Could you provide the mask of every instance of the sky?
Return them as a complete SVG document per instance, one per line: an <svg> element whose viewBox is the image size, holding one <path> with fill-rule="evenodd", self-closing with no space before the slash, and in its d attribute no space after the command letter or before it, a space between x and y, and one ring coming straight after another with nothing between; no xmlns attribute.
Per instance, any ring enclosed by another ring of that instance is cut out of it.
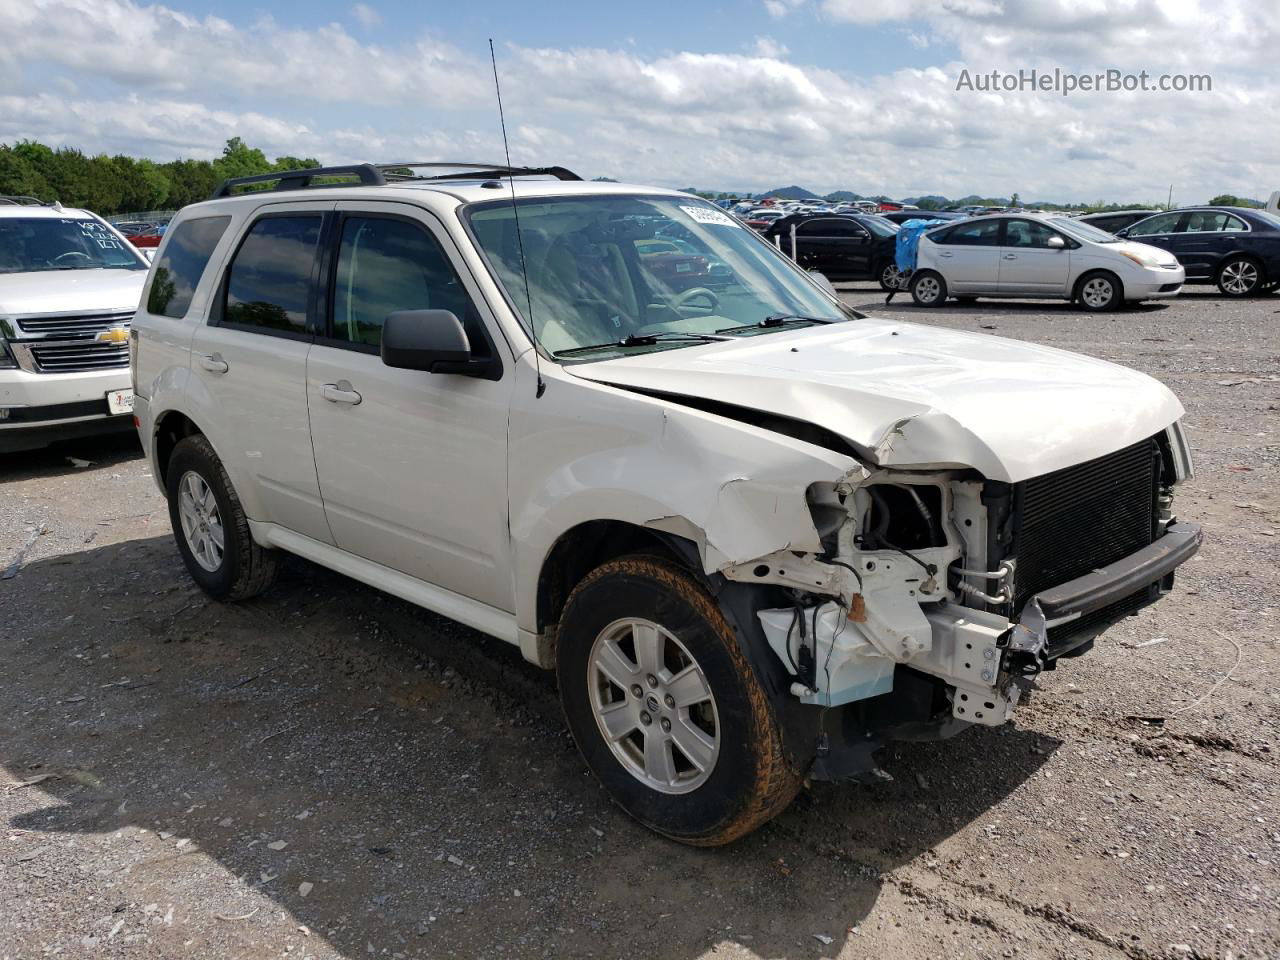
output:
<svg viewBox="0 0 1280 960"><path fill-rule="evenodd" d="M458 160L501 161L504 157L487 42L495 41L513 163L564 165L582 174L667 186L756 191L784 185L895 196L980 194L1052 201L1162 201L1202 202L1221 192L1264 198L1280 187L1280 0L592 0L445 2L441 0L315 0L310 3L190 0L0 0L0 143L21 139L159 159L214 157L232 135L277 155L314 156L325 162ZM1211 91L982 90L980 76L1031 69L1093 75L1102 72L1209 75Z"/></svg>

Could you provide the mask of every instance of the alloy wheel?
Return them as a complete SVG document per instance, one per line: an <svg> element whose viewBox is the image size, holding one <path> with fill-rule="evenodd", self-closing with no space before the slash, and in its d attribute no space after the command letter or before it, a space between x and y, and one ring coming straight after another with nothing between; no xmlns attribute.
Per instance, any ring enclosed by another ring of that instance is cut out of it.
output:
<svg viewBox="0 0 1280 960"><path fill-rule="evenodd" d="M222 565L225 546L225 535L219 510L211 486L195 471L187 471L179 482L179 515L185 540L196 563L203 569L211 573L217 571Z"/></svg>
<svg viewBox="0 0 1280 960"><path fill-rule="evenodd" d="M715 699L702 669L683 644L661 625L642 618L618 619L604 628L594 641L587 664L590 701L600 734L624 768L648 787L665 794L684 794L699 788L712 773L720 753L721 731Z"/></svg>
<svg viewBox="0 0 1280 960"><path fill-rule="evenodd" d="M1223 288L1229 293L1235 295L1244 295L1250 293L1257 285L1259 278L1258 270L1254 264L1247 260L1237 260L1227 265L1223 268L1221 281Z"/></svg>
<svg viewBox="0 0 1280 960"><path fill-rule="evenodd" d="M1081 296L1086 305L1094 309L1102 309L1109 305L1114 297L1114 287L1110 281L1102 277L1094 277L1085 283L1082 289Z"/></svg>
<svg viewBox="0 0 1280 960"><path fill-rule="evenodd" d="M941 288L937 280L931 276L925 276L918 281L916 287L916 295L921 302L930 304L937 300L941 293Z"/></svg>

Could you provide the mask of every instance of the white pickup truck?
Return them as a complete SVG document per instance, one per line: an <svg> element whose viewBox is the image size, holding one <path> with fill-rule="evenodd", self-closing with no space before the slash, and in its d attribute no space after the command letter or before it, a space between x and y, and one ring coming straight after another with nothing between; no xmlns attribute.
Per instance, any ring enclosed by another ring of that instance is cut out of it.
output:
<svg viewBox="0 0 1280 960"><path fill-rule="evenodd" d="M557 671L566 720L589 766L620 806L651 828L690 844L722 844L754 828L787 806L805 777L844 779L875 775L874 749L895 738L942 737L1007 720L1032 676L1088 649L1106 626L1159 598L1200 543L1200 528L1174 518L1173 489L1192 472L1178 401L1159 381L1120 366L1027 343L861 316L734 217L686 193L581 180L564 169L451 168L427 164L331 168L227 182L211 200L181 210L160 247L133 329L137 420L189 574L221 600L251 597L271 584L277 551L289 551L517 645L529 660Z"/></svg>

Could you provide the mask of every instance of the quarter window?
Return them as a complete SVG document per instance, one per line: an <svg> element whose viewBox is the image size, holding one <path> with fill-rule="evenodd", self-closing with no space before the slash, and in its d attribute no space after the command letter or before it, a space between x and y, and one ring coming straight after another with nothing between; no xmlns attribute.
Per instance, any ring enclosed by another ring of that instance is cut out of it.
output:
<svg viewBox="0 0 1280 960"><path fill-rule="evenodd" d="M312 274L322 221L320 216L300 215L296 216L268 216L256 222L245 237L228 271L224 317L224 323L306 334Z"/></svg>
<svg viewBox="0 0 1280 960"><path fill-rule="evenodd" d="M380 344L382 327L388 314L399 311L432 309L450 311L462 321L474 351L482 353L486 343L469 297L436 239L418 225L400 219L352 216L344 220L335 277L332 337L342 341L376 347Z"/></svg>
<svg viewBox="0 0 1280 960"><path fill-rule="evenodd" d="M148 297L147 310L150 314L180 319L186 315L197 287L214 249L230 222L230 216L192 218L182 222L168 239L164 254L156 266Z"/></svg>
<svg viewBox="0 0 1280 960"><path fill-rule="evenodd" d="M998 246L1001 221L996 219L983 219L964 223L943 232L942 236L932 237L933 242L948 245Z"/></svg>
<svg viewBox="0 0 1280 960"><path fill-rule="evenodd" d="M1129 232L1129 237L1149 236L1174 233L1178 222L1183 214L1175 212L1151 217L1134 225Z"/></svg>

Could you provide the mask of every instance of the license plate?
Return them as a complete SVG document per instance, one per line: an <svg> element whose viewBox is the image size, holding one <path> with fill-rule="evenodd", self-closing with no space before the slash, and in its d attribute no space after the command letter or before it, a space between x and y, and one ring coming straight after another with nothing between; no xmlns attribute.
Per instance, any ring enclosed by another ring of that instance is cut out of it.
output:
<svg viewBox="0 0 1280 960"><path fill-rule="evenodd" d="M134 397L131 388L107 392L106 397L109 413L114 415L132 413Z"/></svg>

